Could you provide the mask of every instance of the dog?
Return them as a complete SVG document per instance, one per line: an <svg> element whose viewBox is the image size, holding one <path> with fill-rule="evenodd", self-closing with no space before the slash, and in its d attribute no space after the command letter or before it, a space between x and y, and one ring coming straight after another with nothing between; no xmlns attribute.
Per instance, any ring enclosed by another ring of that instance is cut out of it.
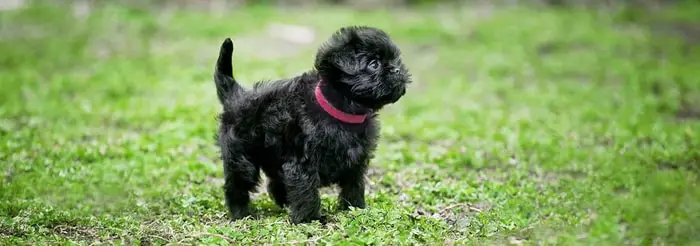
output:
<svg viewBox="0 0 700 246"><path fill-rule="evenodd" d="M388 104L396 103L406 92L407 84L411 83L411 75L402 61L400 49L382 29L365 26L347 26L339 29L318 48L313 69L291 78L271 81L258 81L250 88L245 88L237 82L233 75L232 56L234 48L230 38L226 38L221 46L214 73L217 96L224 110L218 116L219 129L216 135L224 169L224 191L226 205L232 221L249 216L250 192L254 192L259 183L261 169L269 179L267 190L273 201L281 207L289 209L291 223L296 224L317 221L325 224L326 216L322 215L319 188L334 185L339 186L338 207L341 211L352 207L365 208L365 173L376 149L379 133L378 111Z"/></svg>

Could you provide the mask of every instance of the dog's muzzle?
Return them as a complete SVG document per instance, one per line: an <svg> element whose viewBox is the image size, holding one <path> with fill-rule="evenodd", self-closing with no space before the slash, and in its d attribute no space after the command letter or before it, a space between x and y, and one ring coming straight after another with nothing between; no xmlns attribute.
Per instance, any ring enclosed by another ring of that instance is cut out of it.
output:
<svg viewBox="0 0 700 246"><path fill-rule="evenodd" d="M392 104L398 101L406 92L406 86L404 85L400 85L398 86L391 91L393 92L389 95L388 102Z"/></svg>

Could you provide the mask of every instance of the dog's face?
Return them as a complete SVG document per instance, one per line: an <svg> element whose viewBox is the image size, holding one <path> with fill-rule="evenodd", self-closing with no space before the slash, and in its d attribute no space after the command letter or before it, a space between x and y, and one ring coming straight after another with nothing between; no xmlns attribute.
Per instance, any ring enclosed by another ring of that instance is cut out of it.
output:
<svg viewBox="0 0 700 246"><path fill-rule="evenodd" d="M316 57L315 66L321 76L329 82L343 94L363 106L377 110L388 104L395 103L406 93L406 84L411 82L411 76L400 57L400 51L386 33L379 29L371 27L353 27L340 28L319 50Z"/></svg>

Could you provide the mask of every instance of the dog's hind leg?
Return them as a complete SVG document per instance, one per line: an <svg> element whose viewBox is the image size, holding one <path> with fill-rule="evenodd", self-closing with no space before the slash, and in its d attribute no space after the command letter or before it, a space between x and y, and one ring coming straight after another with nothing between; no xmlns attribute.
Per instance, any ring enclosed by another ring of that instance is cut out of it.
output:
<svg viewBox="0 0 700 246"><path fill-rule="evenodd" d="M224 186L226 203L232 220L240 219L250 215L249 209L250 197L250 192L254 191L260 180L259 167L258 167L249 161L242 155L230 156L232 155L224 155L224 164L225 182Z"/></svg>
<svg viewBox="0 0 700 246"><path fill-rule="evenodd" d="M267 190L270 196L273 200L278 206L283 207L288 204L286 188L284 182L272 179L268 182Z"/></svg>

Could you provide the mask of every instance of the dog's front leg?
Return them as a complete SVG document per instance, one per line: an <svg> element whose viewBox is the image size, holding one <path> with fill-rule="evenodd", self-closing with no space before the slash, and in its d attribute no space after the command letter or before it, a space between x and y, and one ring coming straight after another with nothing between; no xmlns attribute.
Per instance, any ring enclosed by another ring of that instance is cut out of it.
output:
<svg viewBox="0 0 700 246"><path fill-rule="evenodd" d="M340 210L347 210L350 206L362 209L366 207L364 196L365 186L364 178L362 170L355 170L354 172L350 172L341 179L338 184L340 188L340 193L338 199L338 205Z"/></svg>
<svg viewBox="0 0 700 246"><path fill-rule="evenodd" d="M316 168L312 165L308 163L288 162L283 165L284 177L287 194L287 199L291 214L291 221L293 224L308 223L314 220L318 220L324 223L320 211L321 206L320 195L318 189L320 181Z"/></svg>

